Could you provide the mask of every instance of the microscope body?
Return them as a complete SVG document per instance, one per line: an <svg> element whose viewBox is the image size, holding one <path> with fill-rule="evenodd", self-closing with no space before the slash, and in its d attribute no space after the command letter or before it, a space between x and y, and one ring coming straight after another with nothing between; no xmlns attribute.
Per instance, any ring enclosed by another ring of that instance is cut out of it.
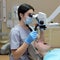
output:
<svg viewBox="0 0 60 60"><path fill-rule="evenodd" d="M34 17L37 21L38 22L35 28L35 31L39 25L40 30L45 30L47 25L47 17L45 13L41 12L37 13L39 14L33 15L33 19Z"/></svg>

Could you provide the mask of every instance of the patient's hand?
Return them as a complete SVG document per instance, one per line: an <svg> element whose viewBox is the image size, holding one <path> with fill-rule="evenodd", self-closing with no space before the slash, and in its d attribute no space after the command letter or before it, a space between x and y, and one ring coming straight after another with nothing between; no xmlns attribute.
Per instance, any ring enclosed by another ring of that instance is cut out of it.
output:
<svg viewBox="0 0 60 60"><path fill-rule="evenodd" d="M47 53L50 48L51 47L47 44L42 43L44 42L36 41L38 42L34 42L34 46L38 49L39 55L40 53L43 57L46 53L46 51Z"/></svg>

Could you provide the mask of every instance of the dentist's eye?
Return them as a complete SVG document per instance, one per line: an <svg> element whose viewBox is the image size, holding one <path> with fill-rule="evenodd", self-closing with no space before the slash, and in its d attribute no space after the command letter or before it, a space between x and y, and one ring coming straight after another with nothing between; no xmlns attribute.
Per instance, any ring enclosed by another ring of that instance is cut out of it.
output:
<svg viewBox="0 0 60 60"><path fill-rule="evenodd" d="M33 13L29 13L29 17L32 17L34 14Z"/></svg>

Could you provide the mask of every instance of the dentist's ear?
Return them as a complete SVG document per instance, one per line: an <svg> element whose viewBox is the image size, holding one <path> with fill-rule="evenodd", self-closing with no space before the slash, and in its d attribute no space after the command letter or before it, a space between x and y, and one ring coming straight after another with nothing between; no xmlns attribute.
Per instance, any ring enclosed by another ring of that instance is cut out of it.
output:
<svg viewBox="0 0 60 60"><path fill-rule="evenodd" d="M21 12L19 15L22 19L23 15Z"/></svg>

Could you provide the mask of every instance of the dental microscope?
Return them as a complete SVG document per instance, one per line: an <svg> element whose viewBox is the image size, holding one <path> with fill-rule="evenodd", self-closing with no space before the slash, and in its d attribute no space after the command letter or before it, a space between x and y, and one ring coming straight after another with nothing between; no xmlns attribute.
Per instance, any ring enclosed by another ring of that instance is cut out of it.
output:
<svg viewBox="0 0 60 60"><path fill-rule="evenodd" d="M47 23L46 25L47 21L46 23L47 19L46 14L42 12L37 13L39 14L32 15L34 14L29 14L29 17L33 18L37 20L37 23L34 30L38 30L37 29L38 26L40 30L45 30L46 28Z"/></svg>

